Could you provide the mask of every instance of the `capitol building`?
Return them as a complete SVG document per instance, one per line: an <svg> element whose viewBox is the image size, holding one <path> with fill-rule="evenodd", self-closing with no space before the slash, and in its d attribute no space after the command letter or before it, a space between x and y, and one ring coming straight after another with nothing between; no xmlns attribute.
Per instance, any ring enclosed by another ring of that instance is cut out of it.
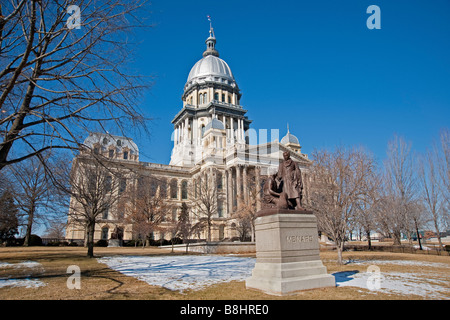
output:
<svg viewBox="0 0 450 320"><path fill-rule="evenodd" d="M177 222L183 202L187 205L192 221L198 221L204 218L198 204L202 192L211 192L213 199L209 231L205 227L192 238L211 241L234 240L239 236L239 222L236 218L236 213L244 206L252 208L255 212L261 209L262 187L267 176L276 172L285 151L289 151L293 160L297 163L305 177L311 163L306 154L302 153L298 138L287 130L279 140L279 129L257 130L251 128L252 121L246 116L247 110L240 103L242 94L231 68L220 56L216 46L215 32L211 27L203 56L191 69L184 87L181 110L172 119L173 131L172 137L166 137L174 143L169 165L139 161L139 148L131 138L102 133L91 133L84 141L85 149L74 160L72 170L77 174L77 163L89 161L93 153L103 155L107 160L106 165L122 173L119 192L135 194L141 189L149 188L154 196L162 198L167 206L166 218L162 219L158 227L151 231L150 239L171 239L170 228ZM125 219L127 213L120 204L116 204L96 218L94 241L111 239L113 232L125 241L138 238L134 225ZM69 212L66 233L66 240L79 241L85 239L86 233L85 227L76 217L75 212ZM72 198L70 211L77 207L76 200ZM306 192L308 179L303 178ZM206 185L207 189L200 187Z"/></svg>

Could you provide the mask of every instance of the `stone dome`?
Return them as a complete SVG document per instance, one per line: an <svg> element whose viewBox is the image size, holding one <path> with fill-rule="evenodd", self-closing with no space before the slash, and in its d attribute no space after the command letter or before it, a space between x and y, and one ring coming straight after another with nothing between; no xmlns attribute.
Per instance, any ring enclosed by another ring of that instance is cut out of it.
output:
<svg viewBox="0 0 450 320"><path fill-rule="evenodd" d="M107 133L102 133L94 132L89 134L89 135L84 141L84 145L91 149L96 145L100 146L102 151L108 150L110 147L115 149L118 152L122 152L122 149L127 148L129 149L131 154L139 155L139 151L138 147L134 141L130 138L119 136L114 135Z"/></svg>
<svg viewBox="0 0 450 320"><path fill-rule="evenodd" d="M213 118L205 127L205 132L212 128L213 129L224 130L225 128L225 127L222 121L218 120L217 118Z"/></svg>
<svg viewBox="0 0 450 320"><path fill-rule="evenodd" d="M195 80L208 80L228 83L229 84L233 83L235 80L230 68L226 62L220 58L213 55L207 55L207 56L198 61L192 68L190 72L187 80L187 84L189 84Z"/></svg>
<svg viewBox="0 0 450 320"><path fill-rule="evenodd" d="M300 145L298 138L296 136L292 134L288 131L288 132L281 140L281 144L285 144L285 145L289 143L291 144L295 144Z"/></svg>
<svg viewBox="0 0 450 320"><path fill-rule="evenodd" d="M192 85L204 83L205 81L214 82L229 86L233 88L237 87L236 81L230 68L226 62L223 59L219 58L219 54L215 47L216 41L212 27L210 31L210 36L206 41L206 49L203 53L203 58L196 62L190 71L185 86L185 93Z"/></svg>

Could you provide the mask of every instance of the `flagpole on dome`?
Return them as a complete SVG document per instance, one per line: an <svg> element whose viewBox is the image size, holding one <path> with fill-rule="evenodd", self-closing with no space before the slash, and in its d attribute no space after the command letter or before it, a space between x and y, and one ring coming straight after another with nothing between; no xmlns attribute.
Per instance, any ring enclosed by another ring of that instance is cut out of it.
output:
<svg viewBox="0 0 450 320"><path fill-rule="evenodd" d="M207 18L210 24L210 29L209 33L210 31L210 36L214 37L215 39L214 31L212 27L212 23L211 16L209 15L207 15Z"/></svg>

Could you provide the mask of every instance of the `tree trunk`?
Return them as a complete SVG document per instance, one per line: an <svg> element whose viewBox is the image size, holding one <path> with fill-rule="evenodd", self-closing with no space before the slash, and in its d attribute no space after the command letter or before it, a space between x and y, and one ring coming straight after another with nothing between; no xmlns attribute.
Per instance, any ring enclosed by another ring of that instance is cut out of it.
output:
<svg viewBox="0 0 450 320"><path fill-rule="evenodd" d="M436 233L439 245L439 251L443 249L443 246L441 238L440 233L439 227L437 223L437 219L434 219L434 223L436 231Z"/></svg>
<svg viewBox="0 0 450 320"><path fill-rule="evenodd" d="M392 235L393 235L394 245L401 245L401 235L400 231L394 231Z"/></svg>
<svg viewBox="0 0 450 320"><path fill-rule="evenodd" d="M30 244L30 240L32 229L33 222L34 218L34 213L35 209L34 205L33 205L29 212L27 224L26 233L23 246L29 246Z"/></svg>
<svg viewBox="0 0 450 320"><path fill-rule="evenodd" d="M420 233L419 233L417 221L414 218L416 232L419 245L419 249L422 250L423 250L420 238Z"/></svg>
<svg viewBox="0 0 450 320"><path fill-rule="evenodd" d="M87 255L89 258L93 258L94 256L94 239L95 223L91 222L87 224L87 249L88 247Z"/></svg>
<svg viewBox="0 0 450 320"><path fill-rule="evenodd" d="M208 224L208 228L207 232L208 230L207 237L207 242L210 242L211 240L211 222L209 219Z"/></svg>
<svg viewBox="0 0 450 320"><path fill-rule="evenodd" d="M370 231L367 231L366 236L367 236L368 244L368 249L371 250L372 250L371 240L370 235Z"/></svg>
<svg viewBox="0 0 450 320"><path fill-rule="evenodd" d="M336 245L338 256L338 264L341 265L343 264L343 259L342 254L344 246L344 242L342 241L343 242L339 241L336 241Z"/></svg>

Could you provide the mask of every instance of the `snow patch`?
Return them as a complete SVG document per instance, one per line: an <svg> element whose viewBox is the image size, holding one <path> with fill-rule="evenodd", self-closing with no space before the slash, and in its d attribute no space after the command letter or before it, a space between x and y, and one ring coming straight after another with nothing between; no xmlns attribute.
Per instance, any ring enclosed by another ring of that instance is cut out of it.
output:
<svg viewBox="0 0 450 320"><path fill-rule="evenodd" d="M349 260L344 264L367 265L384 265L388 264L404 266L414 266L423 267L444 268L449 268L450 270L450 263L446 263L428 262L424 261L402 260Z"/></svg>
<svg viewBox="0 0 450 320"><path fill-rule="evenodd" d="M0 278L0 288L9 287L19 287L34 288L41 287L47 285L39 279L30 278L30 271L36 271L37 268L39 272L43 272L43 267L40 263L33 261L23 261L25 262L15 263L0 262L0 269L15 269L15 270L19 269L21 273L27 272L23 275L25 278L18 279L12 278Z"/></svg>
<svg viewBox="0 0 450 320"><path fill-rule="evenodd" d="M182 292L189 289L198 290L210 285L223 282L235 281L242 281L251 276L251 272L254 267L255 262L255 258L248 258L225 256L194 256L189 256L125 256L116 256L99 258L98 261L107 265L112 269L146 282L151 285L161 286L170 290L178 291Z"/></svg>
<svg viewBox="0 0 450 320"><path fill-rule="evenodd" d="M338 287L343 287L350 286L372 290L368 292L375 294L379 292L404 295L415 295L430 299L450 299L450 291L448 287L449 281L449 277L448 273L439 273L433 272L432 274L424 272L413 273L407 272L383 272L381 268L378 274L372 272L346 271L333 273ZM384 265L414 266L440 268L450 268L450 264L420 261L402 260L349 260L346 264L379 266ZM378 281L378 286L374 288L374 281Z"/></svg>
<svg viewBox="0 0 450 320"><path fill-rule="evenodd" d="M42 287L46 285L45 283L37 279L28 278L24 279L0 279L0 288L9 287L20 287L33 288Z"/></svg>

